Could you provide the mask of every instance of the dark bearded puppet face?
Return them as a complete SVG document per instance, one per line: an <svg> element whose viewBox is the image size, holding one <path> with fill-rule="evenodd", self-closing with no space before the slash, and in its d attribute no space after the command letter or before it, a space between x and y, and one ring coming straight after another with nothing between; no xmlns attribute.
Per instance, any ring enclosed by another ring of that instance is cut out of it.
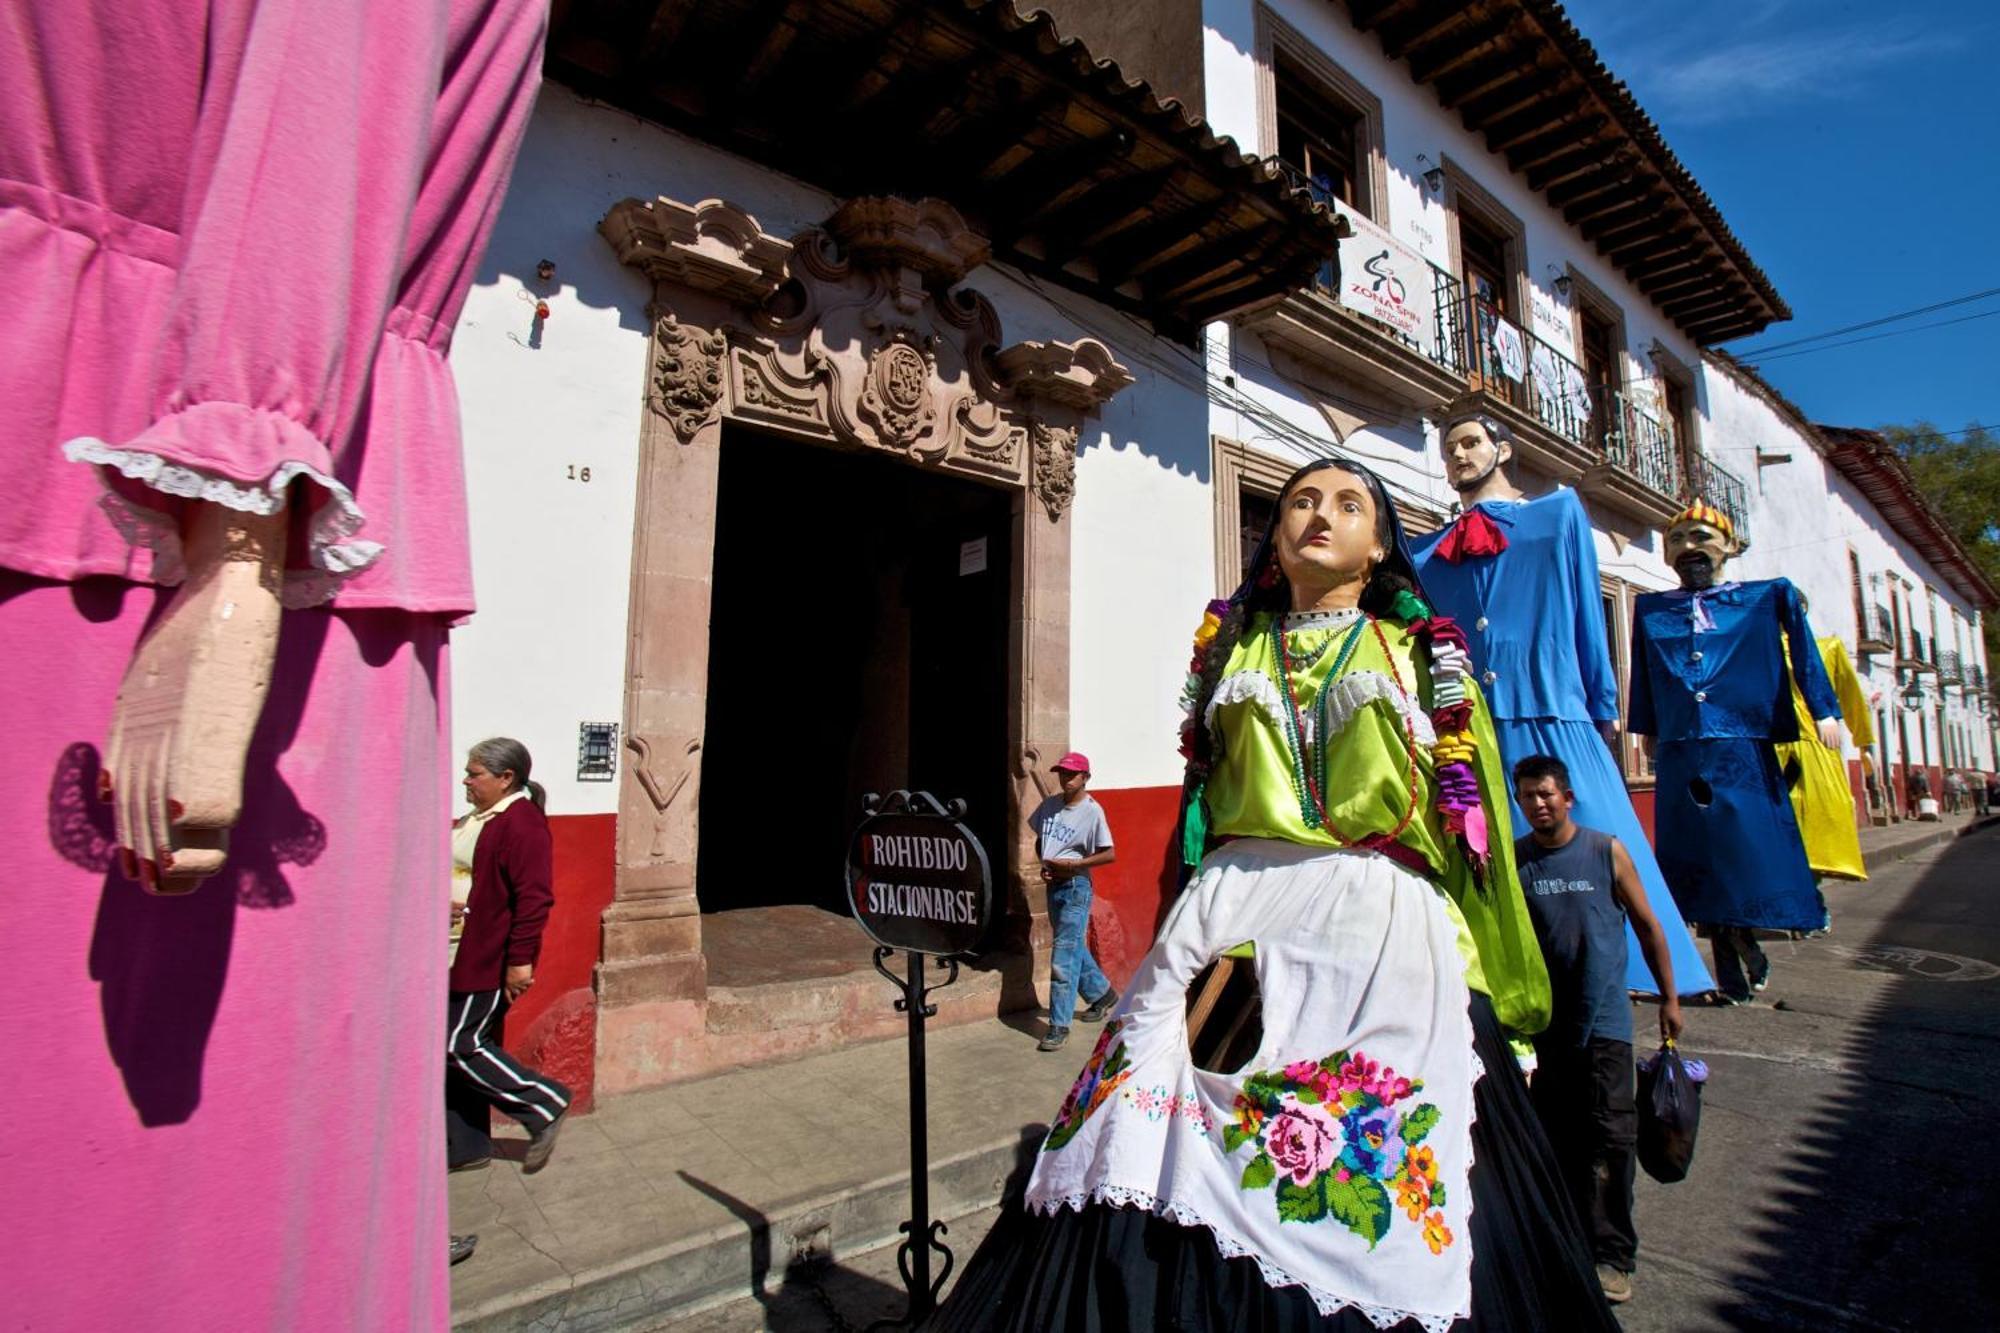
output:
<svg viewBox="0 0 2000 1333"><path fill-rule="evenodd" d="M1669 530L1666 541L1666 558L1678 574L1683 590L1700 591L1713 586L1721 577L1722 568L1736 552L1736 546L1719 526L1699 519L1686 519L1674 524Z"/></svg>

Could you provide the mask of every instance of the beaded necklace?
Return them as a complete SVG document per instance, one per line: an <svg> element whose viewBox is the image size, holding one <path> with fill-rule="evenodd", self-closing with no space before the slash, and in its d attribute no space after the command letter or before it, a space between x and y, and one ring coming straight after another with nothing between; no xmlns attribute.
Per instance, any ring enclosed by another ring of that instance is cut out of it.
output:
<svg viewBox="0 0 2000 1333"><path fill-rule="evenodd" d="M1391 833L1370 835L1358 840L1346 837L1331 821L1316 770L1323 771L1330 746L1330 715L1328 701L1333 683L1338 679L1357 648L1364 625L1372 629L1400 689L1403 681L1376 618L1364 614L1347 634L1315 700L1316 753L1308 763L1303 716L1292 680L1293 664L1282 627L1282 617L1273 619L1271 630L1281 689L1286 702L1286 734L1295 792L1306 828L1323 828L1343 845L1373 846L1396 841L1414 818L1419 802L1415 731L1407 715L1403 717L1409 759L1407 779L1411 803Z"/></svg>

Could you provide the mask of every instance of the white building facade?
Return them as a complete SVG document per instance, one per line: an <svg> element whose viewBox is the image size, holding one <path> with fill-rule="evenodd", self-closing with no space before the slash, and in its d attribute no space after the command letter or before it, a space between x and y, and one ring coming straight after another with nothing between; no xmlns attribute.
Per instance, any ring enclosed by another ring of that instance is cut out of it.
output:
<svg viewBox="0 0 2000 1333"><path fill-rule="evenodd" d="M1126 9L1054 5L1055 24L970 0L892 7L828 0L752 32L748 5L664 6L646 27L633 7L579 0L555 26L546 85L451 356L461 389L479 614L453 635L452 727L461 747L491 733L518 736L536 756L557 837L558 900L535 996L514 1015L509 1039L577 1086L630 1089L896 1028L858 928L840 918L839 857L865 792L922 784L968 799L1006 920L992 966L943 996L948 1020L1031 1006L1047 928L1024 820L1060 753L1085 751L1122 854L1096 878L1095 951L1119 981L1148 945L1172 891L1180 777L1176 700L1203 603L1231 587L1275 485L1306 456L1338 448L1381 471L1414 525L1447 517L1436 426L1452 405L1475 401L1516 426L1523 487L1576 486L1591 514L1620 669L1634 594L1672 586L1659 528L1695 489L1736 513L1753 538L1739 575L1788 574L1812 595L1815 618L1850 605L1850 551L1866 597L1960 654L1953 669L1856 656L1887 703L1886 782L1907 762L1994 767L1978 628L1992 592L1939 567L1936 533L1906 539L1828 458L1839 450L1701 349L1786 315L1774 291L1580 39L1519 6L1467 21L1445 4L1374 6L1380 25L1322 0L1178 0ZM1153 91L1097 64L1129 43ZM1645 759L1628 740L1625 770L1647 808ZM1205 108L1212 133L1158 97ZM1913 677L1923 704L1898 712Z"/></svg>

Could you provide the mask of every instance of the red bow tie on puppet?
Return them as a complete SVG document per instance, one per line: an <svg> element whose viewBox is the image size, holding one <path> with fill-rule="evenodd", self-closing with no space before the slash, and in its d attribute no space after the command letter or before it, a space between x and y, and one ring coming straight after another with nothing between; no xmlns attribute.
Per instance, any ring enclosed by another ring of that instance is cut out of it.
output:
<svg viewBox="0 0 2000 1333"><path fill-rule="evenodd" d="M1457 565L1467 558L1496 555L1507 548L1508 543L1503 531L1480 509L1476 507L1467 511L1454 523L1435 549L1438 556Z"/></svg>

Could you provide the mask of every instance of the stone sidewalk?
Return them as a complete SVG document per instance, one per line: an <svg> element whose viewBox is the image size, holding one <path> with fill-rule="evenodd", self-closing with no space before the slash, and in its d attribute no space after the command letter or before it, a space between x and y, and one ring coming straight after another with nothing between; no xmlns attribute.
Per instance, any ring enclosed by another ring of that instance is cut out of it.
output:
<svg viewBox="0 0 2000 1333"><path fill-rule="evenodd" d="M1936 822L1908 820L1886 826L1861 828L1859 836L1865 862L1872 870L1889 864L2000 821L2000 814L1981 817L1970 813L1971 806L1968 800L1967 813L1942 815Z"/></svg>
<svg viewBox="0 0 2000 1333"><path fill-rule="evenodd" d="M450 1177L452 1231L479 1233L478 1252L453 1270L453 1327L480 1330L588 1330L662 1327L714 1305L746 1297L776 1298L788 1274L826 1260L841 1261L892 1242L909 1209L906 1042L898 1038L604 1100L595 1113L565 1126L557 1153L543 1173L524 1177L516 1164L524 1141L510 1123L491 1167ZM1051 1055L1033 1049L1042 1022L1029 1016L940 1029L927 1034L932 1215L947 1221L988 1208L1038 1139L1095 1040L1095 1028L1080 1026L1068 1048ZM896 992L884 981L881 1002L888 1009Z"/></svg>

